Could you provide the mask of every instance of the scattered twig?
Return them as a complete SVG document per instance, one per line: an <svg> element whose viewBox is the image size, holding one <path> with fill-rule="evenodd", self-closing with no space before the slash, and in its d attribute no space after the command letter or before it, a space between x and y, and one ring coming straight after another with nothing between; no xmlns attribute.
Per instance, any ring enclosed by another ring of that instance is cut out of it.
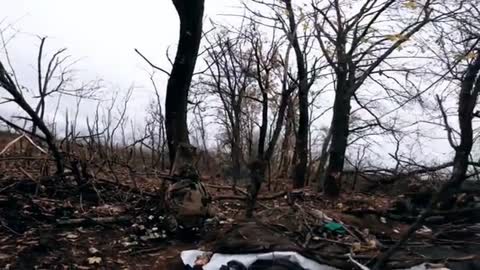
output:
<svg viewBox="0 0 480 270"><path fill-rule="evenodd" d="M334 240L322 237L315 236L314 240L318 240L334 244L336 244L347 247L351 247L352 245L352 244L344 242Z"/></svg>
<svg viewBox="0 0 480 270"><path fill-rule="evenodd" d="M32 146L33 146L39 150L41 152L45 154L49 154L48 153L47 151L43 149L34 142L30 137L25 134L21 135L30 142Z"/></svg>
<svg viewBox="0 0 480 270"><path fill-rule="evenodd" d="M18 236L21 236L22 234L17 232L8 226L3 220L4 219L0 219L0 224L6 229L14 234Z"/></svg>
<svg viewBox="0 0 480 270"><path fill-rule="evenodd" d="M249 199L245 196L231 195L219 195L212 198L215 200L241 200L243 201ZM261 196L256 199L258 200L273 200L284 196L288 193L284 191L281 192L277 193L271 195ZM237 191L240 191L240 193L246 192L242 190L237 188Z"/></svg>
<svg viewBox="0 0 480 270"><path fill-rule="evenodd" d="M362 270L370 270L369 268L363 265L353 258L351 254L348 254L348 256L350 260L351 261Z"/></svg>
<svg viewBox="0 0 480 270"><path fill-rule="evenodd" d="M117 217L107 217L87 218L65 219L57 219L57 221L56 221L58 225L70 225L91 224L89 223L99 224L120 223L132 220L132 216L119 216Z"/></svg>
<svg viewBox="0 0 480 270"><path fill-rule="evenodd" d="M1 193L17 185L17 182L15 182L11 184L6 186L7 187L3 187L1 190L0 188L0 193Z"/></svg>
<svg viewBox="0 0 480 270"><path fill-rule="evenodd" d="M26 171L21 167L17 168L19 169L21 173L27 177L27 178L33 182L37 183L37 181L33 178L31 174Z"/></svg>
<svg viewBox="0 0 480 270"><path fill-rule="evenodd" d="M0 155L2 155L13 145L18 141L24 137L24 135L20 135L22 136L19 136L13 140L8 143L3 149L0 153Z"/></svg>
<svg viewBox="0 0 480 270"><path fill-rule="evenodd" d="M150 253L164 250L167 248L164 246L157 246L159 247L155 247L149 248L136 250L131 252L130 255L141 255Z"/></svg>

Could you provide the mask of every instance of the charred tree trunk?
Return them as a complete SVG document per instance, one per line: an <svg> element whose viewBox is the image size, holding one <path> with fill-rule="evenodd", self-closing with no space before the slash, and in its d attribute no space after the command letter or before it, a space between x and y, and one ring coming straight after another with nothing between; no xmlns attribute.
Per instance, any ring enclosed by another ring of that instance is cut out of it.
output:
<svg viewBox="0 0 480 270"><path fill-rule="evenodd" d="M336 48L338 63L334 70L336 75L336 81L335 98L333 108L333 114L331 126L332 137L327 168L325 172L324 184L323 188L325 195L333 197L338 197L341 189L340 183L345 159L345 154L348 141L351 104L351 98L354 92L355 72L355 67L346 51L347 37L342 28L339 28Z"/></svg>
<svg viewBox="0 0 480 270"><path fill-rule="evenodd" d="M261 155L261 148L259 147L258 157L251 163L249 165L251 179L251 183L249 186L249 194L246 215L248 217L252 217L257 197L262 184L265 180L265 176L266 170L272 158L277 141L278 141L285 117L289 102L291 100L290 96L294 89L293 87L289 88L285 85L283 86L281 99L277 118L272 136L265 151ZM268 101L265 101L262 116L262 123L266 122L268 115ZM265 137L266 135L266 127L265 129Z"/></svg>
<svg viewBox="0 0 480 270"><path fill-rule="evenodd" d="M292 143L294 135L295 127L295 114L293 102L291 98L288 102L288 106L287 110L284 136L282 144L280 162L279 169L281 177L290 177L290 171L291 163L293 158Z"/></svg>
<svg viewBox="0 0 480 270"><path fill-rule="evenodd" d="M297 132L295 148L296 150L295 169L295 173L293 185L294 188L300 188L305 185L308 157L308 144L309 122L308 102L309 86L305 61L303 53L299 43L298 37L296 31L297 27L291 0L286 0L285 2L288 15L290 31L289 38L293 49L295 53L297 65L298 85L299 111L299 123Z"/></svg>
<svg viewBox="0 0 480 270"><path fill-rule="evenodd" d="M196 62L202 34L202 23L204 8L204 0L195 0L191 1L181 0L172 0L180 19L180 30L179 41L176 56L168 83L167 87L165 107L165 125L169 151L169 157L172 165L175 159L176 150L179 143L189 143L187 123L187 108L188 94Z"/></svg>
<svg viewBox="0 0 480 270"><path fill-rule="evenodd" d="M260 190L261 186L265 179L265 175L267 167L273 155L276 143L277 143L283 124L287 108L291 93L293 89L285 89L282 93L282 98L280 103L278 115L274 131L273 130L272 137L268 143L268 147L264 154L260 156L260 154L254 161L249 164L249 167L251 179L251 183L248 188L249 194L247 206L246 217L252 217L255 205L256 199Z"/></svg>
<svg viewBox="0 0 480 270"><path fill-rule="evenodd" d="M323 190L323 185L325 178L325 165L327 164L328 158L328 151L332 137L332 131L330 127L322 145L321 153L318 162L318 166L314 176L317 182L317 191L319 191Z"/></svg>
<svg viewBox="0 0 480 270"><path fill-rule="evenodd" d="M332 137L329 154L329 158L324 180L323 189L325 194L329 196L335 197L340 194L340 182L344 164L346 150L348 141L350 113L351 107L350 103L351 99L350 88L346 82L347 78L341 71L337 73L338 79L333 110L333 116L331 126Z"/></svg>
<svg viewBox="0 0 480 270"><path fill-rule="evenodd" d="M177 145L176 157L171 169L171 175L175 176L179 176L191 179L198 179L199 175L196 165L198 160L198 156L197 149L193 146L187 143L181 143Z"/></svg>
<svg viewBox="0 0 480 270"><path fill-rule="evenodd" d="M258 153L257 154L259 158L263 158L265 151L265 145L267 133L268 123L268 96L265 88L263 91L262 89L262 120L259 133L258 149Z"/></svg>
<svg viewBox="0 0 480 270"><path fill-rule="evenodd" d="M299 91L299 109L300 113L299 122L295 145L296 151L295 176L293 186L295 188L300 188L304 186L306 181L307 168L308 158L308 133L309 129L308 112L308 91Z"/></svg>
<svg viewBox="0 0 480 270"><path fill-rule="evenodd" d="M241 124L241 119L242 109L241 111L242 100L237 100L233 94L232 97L232 104L236 104L233 107L234 120L232 123L232 147L231 151L233 166L233 189L236 194L236 188L241 172L242 149L241 134L240 126Z"/></svg>
<svg viewBox="0 0 480 270"><path fill-rule="evenodd" d="M232 187L235 193L236 193L236 187L238 183L238 179L240 178L241 166L241 156L240 158L241 153L241 149L239 143L240 136L238 128L237 128L233 131L233 135L234 137L231 146L232 147L231 152L232 164L233 162L232 175L233 183Z"/></svg>
<svg viewBox="0 0 480 270"><path fill-rule="evenodd" d="M256 153L255 154L254 145L254 125L255 125L253 120L250 116L247 121L247 123L244 128L246 129L245 134L246 139L245 139L247 155L250 158L254 157Z"/></svg>
<svg viewBox="0 0 480 270"><path fill-rule="evenodd" d="M264 157L265 160L270 161L273 155L276 144L280 135L281 129L282 129L285 116L290 98L290 96L294 89L293 88L291 89L286 89L282 92L282 96L279 108L278 115L276 122L275 128L272 134L272 136L268 144L268 148L265 152Z"/></svg>

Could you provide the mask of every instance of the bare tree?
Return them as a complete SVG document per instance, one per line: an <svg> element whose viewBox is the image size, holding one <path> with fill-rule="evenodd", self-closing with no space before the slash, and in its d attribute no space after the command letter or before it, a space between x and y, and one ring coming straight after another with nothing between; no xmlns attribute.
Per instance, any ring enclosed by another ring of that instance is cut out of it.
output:
<svg viewBox="0 0 480 270"><path fill-rule="evenodd" d="M280 151L280 159L278 164L279 172L279 176L287 178L290 176L292 162L294 158L294 148L295 138L296 120L295 107L296 98L291 96L287 103L287 110L285 120L285 129L283 135L283 139Z"/></svg>
<svg viewBox="0 0 480 270"><path fill-rule="evenodd" d="M75 79L73 75L72 66L77 62L70 60L71 56L66 54L67 49L63 48L56 51L49 58L45 59L45 47L47 39L45 36L40 39L40 44L38 52L36 67L37 67L37 94L34 96L38 101L35 107L35 111L43 121L46 112L47 98L55 95L76 97L81 99L94 97L96 90L100 89L99 81L94 81L79 85L75 85ZM33 122L32 129L32 133L36 132L37 125Z"/></svg>
<svg viewBox="0 0 480 270"><path fill-rule="evenodd" d="M270 163L274 153L276 145L282 129L286 113L292 92L298 87L288 77L290 51L292 47L289 42L284 54L281 58L279 50L282 43L275 39L275 31L269 47L265 52L262 46L262 35L258 32L252 32L249 38L255 57L254 77L257 85L260 91L261 97L260 101L262 110L261 119L260 130L258 138L258 150L256 158L249 165L251 177L251 182L249 186L249 197L246 214L247 218L252 216L257 196L263 182L265 182L265 175L267 167L270 167ZM267 136L269 104L269 93L273 92L274 86L273 79L276 72L281 82L280 101L278 105L278 111L271 135L267 145L266 146Z"/></svg>
<svg viewBox="0 0 480 270"><path fill-rule="evenodd" d="M437 14L432 10L436 0L430 0L407 7L395 0L386 0L380 1L368 0L351 8L350 3L346 1L334 0L325 5L321 2L315 5L316 34L319 45L325 58L332 69L335 76L335 97L333 109L332 127L332 137L327 168L325 172L324 189L325 194L332 196L338 196L340 192L340 181L345 159L345 154L348 142L352 98L367 80L377 73L384 74L386 70L376 70L379 66L387 60L398 48L426 25L431 22L440 19L444 14ZM385 23L384 19L401 22L395 29L395 33L386 34L393 30L379 25ZM410 9L415 15L408 16L403 13L396 16L405 16L406 19L395 17L393 13L398 12L398 8ZM393 67L391 71L400 71Z"/></svg>
<svg viewBox="0 0 480 270"><path fill-rule="evenodd" d="M432 197L428 205L420 214L415 221L397 243L391 247L377 259L373 269L377 270L382 269L388 260L422 225L426 219L439 204L446 204L459 189L464 181L468 178L467 172L471 163L470 156L474 140L473 120L480 116L476 110L480 90L480 22L478 18L480 12L477 7L478 1L468 3L465 7L461 6L462 12L450 14L454 19L454 25L440 25L438 29L442 34L451 33L447 36L443 35L438 56L446 69L453 82L454 91L443 91L447 96L436 95L436 100L438 104L438 113L443 121L443 125L447 133L447 139L454 152L453 162L446 165L453 166L449 178ZM445 101L452 93L459 102L455 104L457 111L457 130L451 124L445 105ZM445 32L443 27L450 28ZM447 59L451 57L456 59Z"/></svg>
<svg viewBox="0 0 480 270"><path fill-rule="evenodd" d="M267 22L262 25L272 24L270 27L282 30L294 52L296 63L296 76L295 80L298 92L298 102L299 118L296 133L294 161L295 165L294 178L293 187L298 188L303 187L306 182L308 159L309 129L309 93L312 86L317 78L320 67L318 66L320 58L314 56L313 60L308 58L309 52L313 49L312 34L308 25L308 21L311 15L304 13L301 8L298 16L296 10L291 0L277 1L270 2L259 0L252 0L253 3L267 7L271 14L254 10L246 4L246 9L259 18L254 20L264 20Z"/></svg>
<svg viewBox="0 0 480 270"><path fill-rule="evenodd" d="M180 28L179 41L176 55L172 70L168 81L165 105L165 125L168 144L170 161L172 167L175 159L177 146L181 143L189 143L187 119L188 94L196 62L202 35L202 24L204 8L204 0L196 0L192 1L180 0L172 0L180 19Z"/></svg>
<svg viewBox="0 0 480 270"><path fill-rule="evenodd" d="M250 160L248 164L252 181L249 185L249 198L247 208L247 216L251 216L260 187L265 180L265 172L275 152L275 146L280 136L288 105L292 92L297 89L296 80L292 80L289 71L289 60L292 47L283 35L277 35L269 29L266 35L261 29L261 25L251 19L248 24L244 24L235 32L223 28L209 40L209 46L206 50L208 55L206 62L209 72L208 76L204 76L200 85L212 94L218 97L221 105L219 109L218 119L225 128L230 148L234 171L234 187L240 167L239 162L241 158L236 155L249 156ZM270 115L271 110L277 112Z"/></svg>
<svg viewBox="0 0 480 270"><path fill-rule="evenodd" d="M44 141L48 146L56 162L57 174L62 174L64 170L64 158L56 143L55 138L45 122L43 118L45 110L45 97L54 93L64 91L62 80L67 76L67 71L59 73L61 77L57 86L52 89L48 88L48 84L57 73L55 71L64 62L54 56L50 61L46 78L42 82L42 74L40 70L38 71L39 83L41 86L40 101L35 109L26 99L22 92L21 87L11 64L9 55L6 47L8 42L4 39L3 31L0 32L3 44L3 49L5 53L8 64L11 69L9 72L1 61L0 63L0 87L4 89L10 94L11 98L6 98L6 102L12 102L16 104L26 113L28 117L17 116L20 118L32 123L33 131L30 131L0 116L0 120L20 131L30 134ZM46 39L42 39L41 45L39 51L40 56L43 50L43 45ZM37 135L35 131L37 126L44 135ZM65 50L61 50L54 55L61 54ZM41 59L38 59L38 65L41 66Z"/></svg>
<svg viewBox="0 0 480 270"><path fill-rule="evenodd" d="M222 115L221 117L228 135L228 143L230 146L231 159L233 164L233 186L235 187L238 179L240 175L241 163L243 159L241 133L243 121L242 122L248 87L249 88L253 81L251 70L254 63L254 56L253 51L249 48L245 48L247 42L237 36L231 36L227 34L227 29L223 29L220 33L215 33L214 41L209 41L210 45L207 51L208 56L205 60L209 69L208 79L202 83L208 87L207 90L217 96L220 100L222 107L221 111Z"/></svg>
<svg viewBox="0 0 480 270"><path fill-rule="evenodd" d="M9 125L24 132L34 135L39 138L46 142L56 162L57 174L62 174L64 170L64 160L62 155L55 142L55 139L43 120L41 118L29 104L25 99L19 90L11 77L4 67L4 66L0 61L0 87L4 88L12 97L11 101L15 102L30 118L32 122L41 130L44 135L44 137L34 134L24 129L4 118L0 116L0 119Z"/></svg>
<svg viewBox="0 0 480 270"><path fill-rule="evenodd" d="M295 148L296 153L296 157L294 184L293 186L297 188L305 186L306 179L308 158L308 146L309 124L309 116L308 105L309 91L316 76L312 76L311 83L309 80L305 52L300 45L297 30L299 24L295 17L295 13L293 9L291 0L285 0L285 4L288 20L288 32L287 36L291 43L296 56L298 88L299 108L300 115L299 117Z"/></svg>
<svg viewBox="0 0 480 270"><path fill-rule="evenodd" d="M460 128L459 132L459 143L457 144L453 140L454 133L452 128L448 122L448 117L445 112L441 99L437 95L440 111L444 119L447 131L447 135L450 143L455 152L452 172L449 179L432 198L427 208L425 208L415 222L398 242L380 257L374 267L374 269L381 269L386 262L396 251L401 245L405 243L414 232L419 229L425 220L438 203L446 201L457 191L466 178L466 175L469 164L469 158L473 143L473 134L472 121L475 116L474 112L480 90L480 80L477 79L480 74L480 49L476 48L477 57L469 64L463 76L458 97L458 123Z"/></svg>

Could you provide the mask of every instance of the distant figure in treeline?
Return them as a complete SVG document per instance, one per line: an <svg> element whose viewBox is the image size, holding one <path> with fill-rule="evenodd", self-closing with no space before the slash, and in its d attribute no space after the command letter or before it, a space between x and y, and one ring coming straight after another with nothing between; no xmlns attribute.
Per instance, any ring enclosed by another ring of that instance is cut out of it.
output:
<svg viewBox="0 0 480 270"><path fill-rule="evenodd" d="M248 166L250 170L251 182L248 187L248 197L246 213L246 217L248 218L252 217L255 205L256 200L262 184L264 180L265 176L266 165L266 161L260 159L256 159L251 162Z"/></svg>

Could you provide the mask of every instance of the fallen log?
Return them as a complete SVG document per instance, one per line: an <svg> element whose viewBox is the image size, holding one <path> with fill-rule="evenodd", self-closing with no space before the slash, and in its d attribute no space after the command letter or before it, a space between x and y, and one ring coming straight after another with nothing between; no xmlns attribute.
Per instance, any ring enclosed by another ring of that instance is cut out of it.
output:
<svg viewBox="0 0 480 270"><path fill-rule="evenodd" d="M64 219L57 219L56 222L59 225L75 225L96 224L104 224L119 223L126 222L132 220L132 216L120 216L116 217L108 217L86 218Z"/></svg>
<svg viewBox="0 0 480 270"><path fill-rule="evenodd" d="M204 184L204 186L215 189L226 189L233 190L233 188L232 186L228 186L212 184ZM238 191L240 191L242 193L246 193L246 190L242 188L238 187L234 188Z"/></svg>
<svg viewBox="0 0 480 270"><path fill-rule="evenodd" d="M248 199L249 198L245 196L231 195L218 195L213 198L213 200L240 200L244 201ZM261 196L256 199L258 200L271 200L279 198L284 196L288 194L287 193L286 191L283 191L281 192L269 195Z"/></svg>
<svg viewBox="0 0 480 270"><path fill-rule="evenodd" d="M480 207L470 207L468 208L460 208L451 210L435 211L431 211L433 212L429 213L429 216L447 216L463 214L471 214L477 212L479 212L480 214Z"/></svg>

